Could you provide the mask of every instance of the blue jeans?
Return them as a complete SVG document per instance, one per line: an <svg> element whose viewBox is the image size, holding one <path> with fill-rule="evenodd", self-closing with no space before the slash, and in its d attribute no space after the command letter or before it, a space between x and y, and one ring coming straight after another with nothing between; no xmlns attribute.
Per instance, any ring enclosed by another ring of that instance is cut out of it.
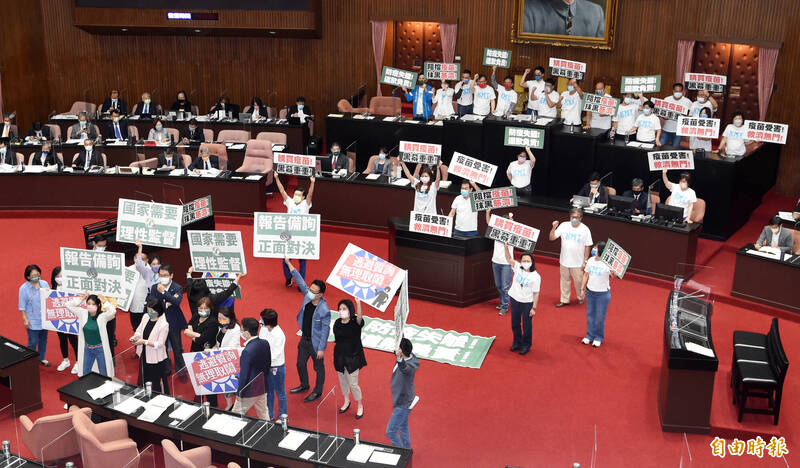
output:
<svg viewBox="0 0 800 468"><path fill-rule="evenodd" d="M99 373L104 376L109 376L106 367L106 363L104 349L102 345L91 348L86 344L84 351L83 374L81 375L86 375L91 372L94 362L97 361Z"/></svg>
<svg viewBox="0 0 800 468"><path fill-rule="evenodd" d="M283 414L288 414L288 406L285 385L285 378L286 370L285 365L271 367L267 380L268 385L267 402L269 414L271 418L276 418ZM278 414L275 414L274 409L274 402L276 394L277 394L279 410Z"/></svg>
<svg viewBox="0 0 800 468"><path fill-rule="evenodd" d="M678 135L674 132L667 132L662 130L661 136L659 140L662 146L664 145L668 145L678 148L680 144L682 137Z"/></svg>
<svg viewBox="0 0 800 468"><path fill-rule="evenodd" d="M393 446L396 446L404 448L410 448L410 433L409 431L408 420L411 410L407 408L394 407L386 429L386 434Z"/></svg>
<svg viewBox="0 0 800 468"><path fill-rule="evenodd" d="M302 259L299 262L299 271L301 276L305 279L306 271L306 260ZM283 271L286 282L287 281L292 278L291 272L285 262L281 262L283 266Z"/></svg>
<svg viewBox="0 0 800 468"><path fill-rule="evenodd" d="M454 228L453 233L456 234L463 236L475 236L479 235L477 230L471 231L462 231L455 229Z"/></svg>
<svg viewBox="0 0 800 468"><path fill-rule="evenodd" d="M509 300L508 291L511 285L513 271L510 265L506 265L498 264L493 262L492 265L495 283L499 296L501 309L507 309Z"/></svg>
<svg viewBox="0 0 800 468"><path fill-rule="evenodd" d="M509 302L511 314L511 325L513 337L513 346L519 349L532 347L532 318L530 314L533 303L522 303L510 298Z"/></svg>
<svg viewBox="0 0 800 468"><path fill-rule="evenodd" d="M587 289L586 296L587 332L586 338L590 340L602 342L604 338L604 330L605 320L611 297L610 291L600 292L595 292Z"/></svg>
<svg viewBox="0 0 800 468"><path fill-rule="evenodd" d="M39 357L40 361L44 361L46 358L46 350L47 342L48 330L44 329L38 330L33 330L29 329L26 329L28 336L28 340L27 347L34 350L39 352Z"/></svg>
<svg viewBox="0 0 800 468"><path fill-rule="evenodd" d="M473 105L466 105L466 106L458 104L457 107L459 117L464 115L471 114L473 109Z"/></svg>

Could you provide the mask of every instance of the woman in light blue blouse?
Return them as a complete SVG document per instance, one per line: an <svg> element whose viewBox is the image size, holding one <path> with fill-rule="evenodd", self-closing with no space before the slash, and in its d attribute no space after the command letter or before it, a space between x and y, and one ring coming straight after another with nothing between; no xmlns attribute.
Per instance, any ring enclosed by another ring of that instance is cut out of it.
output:
<svg viewBox="0 0 800 468"><path fill-rule="evenodd" d="M41 313L41 300L40 293L42 288L49 288L48 283L41 279L41 270L38 265L32 264L26 267L24 274L26 282L21 285L19 289L19 304L18 308L21 312L23 324L27 330L28 340L27 346L39 353L41 365L48 366L51 364L46 360L46 354L47 336L48 330L42 328Z"/></svg>

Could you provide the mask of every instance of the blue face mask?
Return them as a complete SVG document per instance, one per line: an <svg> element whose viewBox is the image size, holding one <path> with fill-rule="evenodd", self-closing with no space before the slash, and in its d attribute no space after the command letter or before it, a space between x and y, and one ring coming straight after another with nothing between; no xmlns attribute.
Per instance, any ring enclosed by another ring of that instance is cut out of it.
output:
<svg viewBox="0 0 800 468"><path fill-rule="evenodd" d="M597 254L597 250L596 248L592 248L591 253L592 256L596 256Z"/></svg>
<svg viewBox="0 0 800 468"><path fill-rule="evenodd" d="M652 110L648 108L644 108L646 109L643 109L643 114L646 115L650 115L652 111Z"/></svg>
<svg viewBox="0 0 800 468"><path fill-rule="evenodd" d="M629 105L630 104L633 102L633 98L629 97L625 97L624 99L624 103Z"/></svg>
<svg viewBox="0 0 800 468"><path fill-rule="evenodd" d="M163 126L159 124L155 126L155 129L159 131L163 129Z"/></svg>
<svg viewBox="0 0 800 468"><path fill-rule="evenodd" d="M596 90L595 93L597 95L602 96L603 94L603 90Z"/></svg>
<svg viewBox="0 0 800 468"><path fill-rule="evenodd" d="M312 292L311 291L307 291L306 295L305 295L308 300L311 301L312 301L316 299L316 295Z"/></svg>
<svg viewBox="0 0 800 468"><path fill-rule="evenodd" d="M542 75L534 75L534 80L536 81L540 81L542 79Z"/></svg>
<svg viewBox="0 0 800 468"><path fill-rule="evenodd" d="M463 190L463 188L460 192L461 196L465 197L469 196L469 191L467 190Z"/></svg>
<svg viewBox="0 0 800 468"><path fill-rule="evenodd" d="M570 221L572 226L576 227L580 224L580 220L577 218L571 218L571 220Z"/></svg>
<svg viewBox="0 0 800 468"><path fill-rule="evenodd" d="M380 160L384 160L386 159L386 155L382 153L379 154L379 158Z"/></svg>
<svg viewBox="0 0 800 468"><path fill-rule="evenodd" d="M573 85L569 85L568 84L567 89L569 92L573 92L575 88L574 87Z"/></svg>

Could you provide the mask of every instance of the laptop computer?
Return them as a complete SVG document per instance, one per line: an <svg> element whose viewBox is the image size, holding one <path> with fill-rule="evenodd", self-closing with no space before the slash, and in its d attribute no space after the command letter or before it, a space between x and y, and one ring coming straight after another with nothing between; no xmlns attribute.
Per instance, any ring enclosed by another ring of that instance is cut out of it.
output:
<svg viewBox="0 0 800 468"><path fill-rule="evenodd" d="M586 196L574 195L572 199L572 205L576 207L585 208L591 205L591 202L590 198Z"/></svg>

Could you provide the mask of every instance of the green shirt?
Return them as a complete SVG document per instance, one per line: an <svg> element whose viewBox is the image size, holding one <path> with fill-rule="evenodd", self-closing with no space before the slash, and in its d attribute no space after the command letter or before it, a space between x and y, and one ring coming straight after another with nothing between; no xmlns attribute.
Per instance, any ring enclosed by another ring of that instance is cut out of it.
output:
<svg viewBox="0 0 800 468"><path fill-rule="evenodd" d="M83 328L85 344L91 346L96 346L102 344L98 326L97 319L90 316L87 321Z"/></svg>

